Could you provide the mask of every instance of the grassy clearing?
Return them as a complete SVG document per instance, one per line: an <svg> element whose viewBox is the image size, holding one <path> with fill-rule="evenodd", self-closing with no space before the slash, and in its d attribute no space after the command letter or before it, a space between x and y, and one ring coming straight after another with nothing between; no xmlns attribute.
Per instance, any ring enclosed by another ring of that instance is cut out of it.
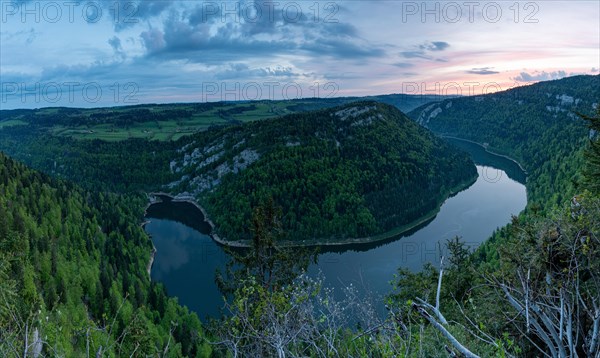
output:
<svg viewBox="0 0 600 358"><path fill-rule="evenodd" d="M169 120L160 121L136 122L126 127L109 124L86 125L76 126L53 126L49 131L54 135L86 140L99 139L109 141L118 141L133 138L142 138L162 141L179 139L183 136L206 130L212 126L243 122L247 122L271 118L286 112L282 107L274 110L273 105L261 104L251 106L240 104L232 105L201 112L184 119L173 118ZM246 107L255 107L250 109Z"/></svg>
<svg viewBox="0 0 600 358"><path fill-rule="evenodd" d="M20 120L12 119L13 120L0 121L0 129L7 127L22 125L27 125L28 123L24 121Z"/></svg>
<svg viewBox="0 0 600 358"><path fill-rule="evenodd" d="M327 102L300 101L270 101L213 103L171 104L160 105L154 104L123 107L85 109L69 108L46 108L16 113L3 113L6 117L0 124L0 129L16 125L29 125L55 136L86 140L120 141L132 138L142 138L161 141L176 140L183 136L206 130L213 126L220 126L262 120L300 111L308 107L324 108L328 106Z"/></svg>

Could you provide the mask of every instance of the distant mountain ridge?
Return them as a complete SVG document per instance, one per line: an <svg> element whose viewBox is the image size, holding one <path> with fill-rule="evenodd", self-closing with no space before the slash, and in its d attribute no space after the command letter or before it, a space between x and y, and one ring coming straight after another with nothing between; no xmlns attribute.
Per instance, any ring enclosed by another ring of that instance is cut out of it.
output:
<svg viewBox="0 0 600 358"><path fill-rule="evenodd" d="M29 131L37 131L41 134L79 139L115 141L138 138L154 140L172 140L217 126L222 126L266 119L288 114L328 108L368 99L394 105L402 111L407 112L423 104L447 98L447 96L425 95L391 94L377 96L359 97L311 98L287 100L273 100L191 103L155 104L97 108L78 108L52 107L37 109L0 110L0 132L6 128L10 130L14 127Z"/></svg>

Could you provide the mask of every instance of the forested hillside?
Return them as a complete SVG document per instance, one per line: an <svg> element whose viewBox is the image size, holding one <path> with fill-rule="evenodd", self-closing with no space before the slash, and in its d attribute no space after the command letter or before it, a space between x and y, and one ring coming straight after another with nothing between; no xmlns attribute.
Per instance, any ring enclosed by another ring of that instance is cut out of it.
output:
<svg viewBox="0 0 600 358"><path fill-rule="evenodd" d="M425 103L442 100L448 96L391 94L387 95L364 97L307 98L307 99L222 102L155 104L85 109L63 107L32 109L0 110L0 130L16 128L23 133L35 133L39 135L56 137L62 139L71 138L85 140L123 141L129 139L139 139L163 141L172 141L217 126L224 126L272 118L283 115L333 107L367 99L392 104L405 113Z"/></svg>
<svg viewBox="0 0 600 358"><path fill-rule="evenodd" d="M457 356L472 357L597 357L600 353L600 219L600 138L596 134L581 148L586 154L577 171L584 174L578 194L555 209L547 209L544 216L540 210L531 210L517 218L473 254L458 237L447 241L447 256L440 258L440 268L427 263L421 272L416 273L400 268L393 281L394 291L386 300L387 315L383 320L373 314L369 301L358 298L352 286L348 287L341 301L321 286L322 282L302 275L282 286L273 281L290 276L288 271L301 261L302 255L284 250L273 250L271 238L278 228L277 211L268 207L256 209L253 226L257 228L251 252L239 262L245 267L238 271L232 306L228 306L233 317L224 317L215 330L223 350L232 354L310 356L396 356L419 357ZM586 122L594 134L600 130L600 110ZM356 330L348 329L343 317L350 312L357 323Z"/></svg>
<svg viewBox="0 0 600 358"><path fill-rule="evenodd" d="M563 192L555 195L567 198L556 207L551 207L552 200L541 200L549 206L526 211L496 233L472 254L456 239L448 243L450 253L449 262L444 271L428 270L415 274L401 269L397 286L397 294L391 298L402 310L402 304L412 301L416 297L429 296L429 302L433 302L435 293L439 292L435 308L419 301L411 306L441 333L446 329L451 332L446 338L452 337L464 342L471 340L461 352L477 352L476 347L482 344L516 356L583 357L597 357L600 352L600 308L598 300L600 296L600 175L600 138L597 134L600 129L600 108L592 115L579 118L591 134L578 151L583 154L580 161L571 163L579 179L575 195ZM555 180L564 187L568 187L563 176L557 176ZM569 158L554 158L560 166ZM457 341L448 340L458 351ZM459 338L467 331L470 337ZM442 315L440 307L445 307Z"/></svg>
<svg viewBox="0 0 600 358"><path fill-rule="evenodd" d="M210 352L197 316L178 304L176 298L169 298L161 285L150 282L147 270L152 244L139 224L147 198L138 195L119 196L105 193L85 191L72 184L54 179L29 169L0 153L0 356L4 357L37 355L75 357L102 356L142 356L159 354L166 356L204 356Z"/></svg>
<svg viewBox="0 0 600 358"><path fill-rule="evenodd" d="M359 102L331 109L285 116L280 118L247 124L192 137L192 142L179 150L178 159L171 162L171 170L182 177L168 186L173 193L190 193L205 206L219 234L229 240L250 239L249 231L252 208L270 198L283 209L282 226L289 241L318 239L342 242L346 239L378 235L429 217L436 212L440 204L451 193L471 183L477 176L474 165L467 155L456 150L413 122L394 107L374 102Z"/></svg>
<svg viewBox="0 0 600 358"><path fill-rule="evenodd" d="M285 210L284 225L289 240L308 239L336 240L377 235L396 229L401 230L435 214L440 204L448 195L472 182L476 176L475 168L469 158L408 119L394 107L374 102L358 102L344 106L220 128L216 127L175 141L154 141L135 139L113 142L64 138L45 134L43 129L32 126L13 126L0 130L0 149L38 169L56 176L72 180L90 190L105 190L121 192L144 191L169 191L174 194L190 193L205 206L217 227L217 232L229 240L247 239L251 208L270 196Z"/></svg>
<svg viewBox="0 0 600 358"><path fill-rule="evenodd" d="M165 146L159 153L160 143L147 141L101 142L39 142L33 134L23 143L4 132L3 143L15 143L14 151L56 174L63 170L66 175L97 189L90 191L29 169L0 153L0 356L176 356L237 355L258 356L439 356L443 354L471 356L597 356L600 352L600 265L600 108L593 116L585 103L599 103L588 95L597 91L597 77L578 77L524 88L522 103L503 98L511 92L443 103L445 109L491 102L508 114L511 106L529 104L530 111L506 123L479 123L475 118L493 115L479 108L478 117L465 110L445 118L443 110L424 121L439 132L488 143L490 148L518 158L530 173L527 185L535 205L498 231L473 254L458 238L447 241L448 253L440 270L428 264L419 274L401 268L393 281L394 292L386 300L388 312L384 318L374 314L370 302L348 287L341 301L317 279L308 278L299 268L306 258L300 249L279 249L271 239L304 226L294 226L289 212L302 218L296 222L326 232L338 219L343 233L369 228L342 221L368 210L376 224L396 225L398 217L383 210L378 218L376 202L395 197L420 198L402 190L402 184L413 184L413 190L442 195L472 176L472 162L389 106L370 102L203 132ZM231 266L236 271L228 283L227 315L211 324L208 339L197 317L168 297L161 285L149 281L147 267L152 246L140 225L147 196L137 194L115 195L106 190L137 190L159 186L152 181L174 181L163 189L179 193L188 189L212 210L228 209L214 220L242 226L255 247ZM571 101L573 106L547 116L546 101ZM392 205L393 209L428 208L426 200ZM137 169L126 175L126 167L138 159ZM573 114L576 109L588 114L587 121ZM539 96L529 92L538 86L545 90ZM307 196L315 205L294 201ZM449 123L432 124L438 117L448 119ZM438 180L439 172L456 174ZM493 134L510 126L511 133ZM563 94L548 96L550 89ZM61 157L54 166L53 155ZM536 143L535 136L548 142ZM348 206L355 212L340 211Z"/></svg>
<svg viewBox="0 0 600 358"><path fill-rule="evenodd" d="M85 109L71 108L45 108L33 110L0 110L0 150L36 169L52 175L73 181L89 190L107 190L121 192L158 190L161 185L179 178L169 170L169 162L177 157L175 150L191 142L191 135L196 133L198 143L204 142L203 136L211 137L213 131L221 127L271 118L286 114L333 107L351 102L361 101L359 97L321 98L282 101L260 101L252 103L224 102L213 103L144 105L108 108ZM416 96L397 94L370 97L396 106L402 110L410 110L426 102L441 100L441 96Z"/></svg>
<svg viewBox="0 0 600 358"><path fill-rule="evenodd" d="M528 195L530 204L545 208L546 204L560 205L576 191L577 171L582 165L583 159L582 152L588 136L588 130L584 121L576 114L592 115L600 97L600 76L596 76L576 76L553 81L542 82L498 93L479 96L450 99L420 107L409 113L410 117L438 134L454 136L485 144L490 150L510 156L522 164L528 172Z"/></svg>

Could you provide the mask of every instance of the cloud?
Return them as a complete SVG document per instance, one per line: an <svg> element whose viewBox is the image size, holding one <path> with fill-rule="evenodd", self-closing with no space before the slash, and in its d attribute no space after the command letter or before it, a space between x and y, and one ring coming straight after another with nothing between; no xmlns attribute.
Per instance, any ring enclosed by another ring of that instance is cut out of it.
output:
<svg viewBox="0 0 600 358"><path fill-rule="evenodd" d="M153 53L158 52L164 49L166 45L164 37L164 33L157 29L151 29L141 33L140 37L141 37L144 45L148 52Z"/></svg>
<svg viewBox="0 0 600 358"><path fill-rule="evenodd" d="M442 41L435 41L431 42L426 42L420 45L416 46L414 50L404 51L400 52L399 55L405 58L417 58L441 62L447 62L447 60L436 58L430 53L440 52L445 50L450 47L449 43Z"/></svg>
<svg viewBox="0 0 600 358"><path fill-rule="evenodd" d="M414 64L410 63L403 62L393 63L392 65L399 68L409 68L414 67Z"/></svg>
<svg viewBox="0 0 600 358"><path fill-rule="evenodd" d="M567 73L562 70L557 71L549 72L544 71L540 72L539 71L535 71L531 73L526 72L522 72L517 76L513 78L516 81L521 82L525 82L544 81L558 79L566 77Z"/></svg>
<svg viewBox="0 0 600 358"><path fill-rule="evenodd" d="M141 0L137 1L127 0L115 0L102 2L106 7L111 16L114 23L114 29L118 32L144 22L153 17L158 16L170 8L174 1L170 0Z"/></svg>
<svg viewBox="0 0 600 358"><path fill-rule="evenodd" d="M492 71L493 67L485 67L481 68L473 68L470 70L469 70L465 72L469 74L486 75L497 74L500 72L496 71Z"/></svg>
<svg viewBox="0 0 600 358"><path fill-rule="evenodd" d="M121 43L120 39L116 36L113 36L112 38L108 40L109 45L110 44L114 51L120 51L122 50Z"/></svg>
<svg viewBox="0 0 600 358"><path fill-rule="evenodd" d="M1 35L7 40L11 40L16 39L23 38L25 39L25 43L29 45L30 44L40 35L40 32L35 31L33 27L29 30L23 30L15 32L0 32Z"/></svg>
<svg viewBox="0 0 600 358"><path fill-rule="evenodd" d="M386 52L382 47L366 41L359 36L357 30L353 25L339 22L317 22L303 15L294 18L283 16L284 12L278 9L246 21L244 16L238 17L241 21L223 21L222 16L214 14L221 10L217 8L210 11L205 7L198 6L192 10L181 12L172 10L163 23L162 29L151 28L140 34L147 56L169 59L185 59L192 62L209 63L238 60L243 57L264 58L271 58L283 55L298 55L325 56L337 59L357 60L385 56ZM265 6L265 2L257 2L258 7ZM274 6L279 3L273 3L268 6Z"/></svg>
<svg viewBox="0 0 600 358"><path fill-rule="evenodd" d="M590 71L590 72L595 73L599 72L598 68L593 67Z"/></svg>
<svg viewBox="0 0 600 358"><path fill-rule="evenodd" d="M27 73L14 71L4 71L2 74L2 84L4 84L0 86L0 93L3 93L3 91L11 91L8 84L27 83L31 83L30 78L31 80L31 75Z"/></svg>
<svg viewBox="0 0 600 358"><path fill-rule="evenodd" d="M77 81L90 82L98 80L103 80L113 78L118 78L115 74L117 69L120 67L121 61L104 62L100 61L97 61L90 64L64 65L58 65L50 67L46 67L42 69L39 79L43 83L55 81L58 82L67 79L70 81Z"/></svg>
<svg viewBox="0 0 600 358"><path fill-rule="evenodd" d="M114 36L108 40L109 45L111 46L116 56L122 59L126 59L126 55L122 48L121 41L117 36Z"/></svg>
<svg viewBox="0 0 600 358"><path fill-rule="evenodd" d="M420 45L419 48L423 50L434 51L442 51L450 47L450 44L446 42L442 41L433 41L435 42L431 42Z"/></svg>
<svg viewBox="0 0 600 358"><path fill-rule="evenodd" d="M402 51L404 52L400 52L400 55L406 58L417 58L428 59L432 59L431 57L426 55L425 52L426 51Z"/></svg>
<svg viewBox="0 0 600 358"><path fill-rule="evenodd" d="M229 68L215 73L215 78L219 80L238 79L242 78L247 79L264 79L265 77L272 78L280 78L285 79L305 77L311 76L308 74L296 72L291 66L279 66L256 68L251 68L247 65L242 63L235 63L233 64L229 64Z"/></svg>

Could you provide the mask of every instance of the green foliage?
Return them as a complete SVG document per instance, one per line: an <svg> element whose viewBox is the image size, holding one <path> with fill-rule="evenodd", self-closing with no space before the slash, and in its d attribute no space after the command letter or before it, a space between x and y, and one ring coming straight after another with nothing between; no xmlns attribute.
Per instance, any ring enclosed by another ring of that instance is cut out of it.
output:
<svg viewBox="0 0 600 358"><path fill-rule="evenodd" d="M196 193L223 237L230 240L249 239L251 208L271 196L283 210L282 225L287 235L284 240L307 240L324 239L334 241L360 237L371 237L394 230L401 231L436 213L440 204L449 194L474 180L476 173L469 159L412 122L391 106L359 101L356 105L373 107L370 111L344 120L334 114L340 108L206 131L172 142L162 142L134 139L119 142L85 141L47 135L47 125L109 120L115 115L137 118L134 114L144 109L81 111L64 109L31 111L10 111L10 118L26 118L30 125L0 129L0 149L38 170L73 181L90 190L126 192L168 190L178 194L184 191ZM183 165L201 149L207 151L203 164ZM227 113L246 111L246 107L232 106ZM199 187L198 180L215 184L214 188ZM221 175L222 168L233 168L229 174ZM242 153L258 155L258 161ZM222 106L214 104L214 109L225 110Z"/></svg>
<svg viewBox="0 0 600 358"><path fill-rule="evenodd" d="M454 149L414 123L393 107L373 102L360 102L333 109L291 115L194 136L192 145L184 147L176 166L184 179L173 188L174 193L184 191L195 193L216 225L219 235L229 240L251 239L251 208L271 197L284 213L280 223L286 235L282 240L317 244L319 240L342 241L348 238L374 237L402 226L408 226L435 212L450 193L472 182L476 177L476 170L468 156Z"/></svg>
<svg viewBox="0 0 600 358"><path fill-rule="evenodd" d="M0 148L36 169L74 181L88 189L124 192L142 190L149 191L164 190L163 185L173 181L170 190L178 193L186 190L196 193L216 224L219 233L228 240L250 239L251 208L271 196L283 210L282 225L287 235L283 240L343 240L348 238L369 237L412 225L436 212L441 202L452 192L474 180L476 173L469 159L412 122L392 107L372 102L357 102L353 105L220 129L216 128L171 143L132 139L120 142L84 141L47 135L48 125L81 125L92 122L100 125L117 117L145 121L142 112L149 116L176 115L168 111L196 111L191 107L174 108L167 106L160 112L134 107L116 110L69 110L9 111L9 117L30 123L0 130ZM203 165L183 165L188 159L178 160L182 154L193 158L198 149L209 150L210 146L223 147L222 152L212 151ZM224 106L220 104L207 105L203 110L218 110L223 116L248 111L250 106ZM367 105L371 109L358 115L337 116L334 112ZM197 178L215 184L214 188L198 187ZM314 105L326 107L337 101L318 102ZM233 168L229 174L222 175L223 168ZM252 154L260 157L255 163ZM296 102L285 105L300 105Z"/></svg>
<svg viewBox="0 0 600 358"><path fill-rule="evenodd" d="M561 337L565 337L559 345L569 352L576 352L581 356L596 356L598 349L590 353L590 342L598 316L596 310L588 307L596 307L600 291L599 279L600 265L600 198L587 192L573 198L570 204L551 212L545 217L537 217L532 220L515 220L509 231L498 247L499 255L499 264L497 268L489 271L490 282L495 283L497 300L506 306L506 295L499 287L506 286L511 288L511 293L518 301L531 300L531 305L537 304L546 312L560 312L552 320L558 328L559 319L573 323L566 324ZM527 319L521 310L511 307L504 310L515 314L512 328L513 336L527 330ZM549 352L548 342L540 339L542 332L538 329L530 328L530 335L537 345ZM530 349L530 355L535 352L535 348L522 341L523 349ZM567 338L571 333L576 337L583 337L570 343ZM526 286L529 294L523 297ZM564 315L560 314L562 308Z"/></svg>
<svg viewBox="0 0 600 358"><path fill-rule="evenodd" d="M332 319L339 308L317 283L295 278L298 270L275 245L281 239L326 238L332 240L380 233L433 211L449 192L473 178L473 168L468 160L388 106L366 102L346 107L375 106L377 110L342 119L334 114L341 108L210 130L169 143L130 139L119 143L57 139L67 126L105 126L118 117L114 125L129 130L151 123L140 118L151 116L158 126L166 125L169 116L130 108L117 116L56 109L27 112L12 111L0 130L0 147L46 172L83 183L94 189L122 191L155 190L173 180L172 192L191 191L199 197L226 238L255 238L255 249L236 262L243 267L230 285L230 313L215 330L230 352L242 346L259 355L277 355L279 347L300 356L439 356L449 342L431 325L409 307L416 296L433 303L439 272L430 265L417 274L402 269L394 281L395 292L387 300L390 313L385 322L370 320L355 330ZM483 356L534 356L542 342L527 330L522 316L513 310L497 287L500 282L519 289L524 273L531 274L531 288L549 304L566 291L580 290L575 301L585 303L579 311L583 318L598 296L599 183L600 153L598 117L588 118L592 133L574 113L588 115L599 97L598 76L578 76L485 96L449 99L413 111L412 117L436 132L486 143L490 149L515 158L528 169L529 208L471 255L458 238L449 241L440 306L449 323L448 330L465 346ZM25 336L33 341L37 329L45 355L86 356L88 343L92 356L101 346L107 356L156 355L169 345L168 356L204 356L211 354L197 317L166 296L162 286L148 282L146 267L151 246L138 224L146 199L138 195L121 196L90 192L30 170L0 155L0 354L23 353ZM211 107L225 123L258 119L262 104ZM587 354L583 343L593 317L587 316L574 326L582 332L575 348L580 356ZM204 164L180 165L198 149ZM288 111L324 108L307 100ZM178 113L182 120L201 121L194 114ZM195 178L218 184L201 188ZM286 108L270 108L272 115L285 113ZM238 167L229 174L219 175L219 169ZM241 155L245 151L258 154L258 159ZM575 191L591 190L571 200ZM586 157L582 155L589 137L591 141ZM585 181L580 180L580 169L585 166ZM472 334L492 338L486 343ZM273 198L266 207L251 209Z"/></svg>
<svg viewBox="0 0 600 358"><path fill-rule="evenodd" d="M94 355L100 350L109 356L138 354L151 355L162 352L171 340L169 351L178 356L195 356L207 351L206 343L202 342L202 328L197 317L168 297L162 287L150 282L146 270L152 246L143 230L138 224L146 198L138 195L122 196L84 191L75 186L28 169L0 153L0 276L0 355L5 356L24 352L26 336L32 342L34 330L39 333L39 344L45 354L56 356L81 356Z"/></svg>
<svg viewBox="0 0 600 358"><path fill-rule="evenodd" d="M449 321L458 323L474 332L492 337L499 356L504 356L504 350L520 356L540 355L539 347L546 353L550 353L548 343L542 339L539 330L531 328L528 334L523 310L514 310L500 286L508 287L517 299L528 299L519 295L527 288L530 299L544 308L560 312L559 296L564 298L574 314L573 334L581 339L574 341L572 349L582 356L587 354L584 341L590 337L595 314L584 308L594 305L600 291L597 280L599 212L598 197L589 193L573 196L576 191L594 190L595 174L600 167L596 155L594 131L590 133L591 143L583 162L587 130L574 112L589 112L599 97L598 76L581 76L529 86L502 93L474 98L455 99L440 103L436 116L428 116L436 108L421 108L411 114L436 132L460 136L479 142L489 143L493 150L512 156L521 162L529 172L527 184L528 189L529 209L518 217L513 217L512 223L500 229L472 255L466 256L458 243L453 242L451 264L445 270L440 307ZM410 296L423 296L431 302L431 294L435 289L435 272L426 270L418 275L402 272L397 283L397 293L391 297L391 304L400 305ZM483 348L480 341L468 336L458 340L477 353ZM591 129L597 128L597 120L584 117L590 121ZM580 171L585 168L586 180L580 180ZM565 337L559 345L566 347L570 344Z"/></svg>
<svg viewBox="0 0 600 358"><path fill-rule="evenodd" d="M481 357L504 357L508 354L517 355L522 347L515 344L517 332L509 329L510 324L503 317L505 311L509 309L503 300L499 299L486 283L485 278L478 269L467 246L456 236L446 242L447 256L444 261L442 286L440 292L440 310L449 323L444 327L464 346ZM443 352L453 348L445 337L413 309L413 304L418 298L435 305L438 285L439 270L428 263L421 271L416 273L400 268L392 283L394 290L387 298L387 305L391 316L404 324L405 335L421 341L420 345L412 348L407 356L438 356ZM478 337L485 337L489 342L482 340ZM489 337L500 337L495 339Z"/></svg>
<svg viewBox="0 0 600 358"><path fill-rule="evenodd" d="M86 141L55 137L46 135L42 131L22 126L0 130L0 149L31 167L57 177L63 178L75 182L89 190L126 192L155 189L174 178L169 171L169 162L174 155L175 149L173 142L159 142L136 139L120 142L107 142L98 140Z"/></svg>
<svg viewBox="0 0 600 358"><path fill-rule="evenodd" d="M527 188L529 207L536 206L544 210L561 206L580 189L576 186L581 181L577 171L583 166L583 150L588 132L584 122L575 113L590 115L593 111L593 105L600 97L600 76L595 76L577 76L520 87L506 91L487 95L448 99L432 105L425 105L409 113L409 116L436 133L450 135L486 144L493 151L512 157L522 164L528 173Z"/></svg>
<svg viewBox="0 0 600 358"><path fill-rule="evenodd" d="M333 107L351 102L361 101L359 97L344 97L342 98L320 98L272 101L255 101L249 104L232 102L220 102L177 104L147 104L130 106L86 109L78 108L46 108L30 110L25 109L11 110L0 110L0 129L13 126L24 126L26 131L39 131L45 136L55 136L59 138L70 138L82 140L122 141L130 139L140 139L166 141L175 140L213 127L266 119L286 114ZM396 94L363 98L391 104L407 112L427 102L441 100L444 96L424 96Z"/></svg>
<svg viewBox="0 0 600 358"><path fill-rule="evenodd" d="M290 284L296 279L299 274L305 271L311 261L316 262L316 252L312 253L308 250L283 248L277 245L278 237L282 236L281 223L281 208L275 206L271 197L265 202L253 209L252 222L252 239L250 249L238 251L231 249L227 249L231 258L227 265L227 270L223 276L221 272L217 272L217 283L224 296L234 293L250 279L255 283L268 291L273 291Z"/></svg>
<svg viewBox="0 0 600 358"><path fill-rule="evenodd" d="M598 104L596 115L592 117L582 115L582 118L585 119L588 123L590 131L590 143L585 153L586 159L586 165L584 169L585 179L586 179L585 183L588 189L597 194L600 194L600 104Z"/></svg>

